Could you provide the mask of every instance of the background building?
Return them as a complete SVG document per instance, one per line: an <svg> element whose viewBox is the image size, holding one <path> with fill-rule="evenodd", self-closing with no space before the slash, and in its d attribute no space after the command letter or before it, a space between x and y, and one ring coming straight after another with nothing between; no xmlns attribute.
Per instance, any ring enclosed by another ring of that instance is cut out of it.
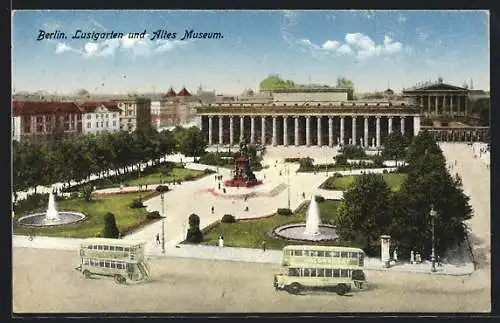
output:
<svg viewBox="0 0 500 323"><path fill-rule="evenodd" d="M151 105L151 124L158 130L173 127L191 122L196 116L196 108L199 104L200 100L199 96L193 96L184 86L177 94L172 87L159 99L152 100ZM215 102L215 93L213 93L213 100L208 100L208 102ZM207 98L209 96L205 93L201 93Z"/></svg>
<svg viewBox="0 0 500 323"><path fill-rule="evenodd" d="M151 100L147 98L141 97L129 99L121 99L113 100L121 111L120 116L120 130L125 131L131 132L140 129L145 129L151 127Z"/></svg>
<svg viewBox="0 0 500 323"><path fill-rule="evenodd" d="M97 134L105 132L116 132L120 131L120 114L121 110L118 108L116 103L110 102L89 102L79 105L83 111L83 125L82 123L83 134Z"/></svg>

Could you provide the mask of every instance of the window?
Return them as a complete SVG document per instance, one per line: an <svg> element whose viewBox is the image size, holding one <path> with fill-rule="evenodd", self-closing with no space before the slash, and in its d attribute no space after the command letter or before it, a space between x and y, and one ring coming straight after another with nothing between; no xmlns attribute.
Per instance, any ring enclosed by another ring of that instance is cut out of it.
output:
<svg viewBox="0 0 500 323"><path fill-rule="evenodd" d="M43 125L38 125L37 128L37 132L43 132Z"/></svg>
<svg viewBox="0 0 500 323"><path fill-rule="evenodd" d="M103 250L107 251L108 249L109 251L109 246L105 245L103 246Z"/></svg>
<svg viewBox="0 0 500 323"><path fill-rule="evenodd" d="M115 113L113 113L113 117L116 118L117 116L117 114Z"/></svg>
<svg viewBox="0 0 500 323"><path fill-rule="evenodd" d="M325 269L325 277L332 277L332 271L333 273L332 269Z"/></svg>
<svg viewBox="0 0 500 323"><path fill-rule="evenodd" d="M106 127L109 127L109 124L107 120L106 123Z"/></svg>
<svg viewBox="0 0 500 323"><path fill-rule="evenodd" d="M103 246L102 245L98 245L98 250L103 250Z"/></svg>
<svg viewBox="0 0 500 323"><path fill-rule="evenodd" d="M64 118L65 121L69 121L69 115L66 115Z"/></svg>
<svg viewBox="0 0 500 323"><path fill-rule="evenodd" d="M296 268L289 268L289 276L300 276L300 270Z"/></svg>
<svg viewBox="0 0 500 323"><path fill-rule="evenodd" d="M64 128L65 130L69 130L69 123L65 123Z"/></svg>
<svg viewBox="0 0 500 323"><path fill-rule="evenodd" d="M340 256L342 257L340 258L347 258L348 257L348 253L346 252L341 252Z"/></svg>
<svg viewBox="0 0 500 323"><path fill-rule="evenodd" d="M105 261L104 264L106 268L110 268L111 266L110 262L109 261Z"/></svg>
<svg viewBox="0 0 500 323"><path fill-rule="evenodd" d="M110 264L110 268L114 268L112 269L116 268L116 263L115 262L111 262Z"/></svg>
<svg viewBox="0 0 500 323"><path fill-rule="evenodd" d="M326 252L322 251L318 251L318 256L321 257L325 257L326 255L325 256Z"/></svg>
<svg viewBox="0 0 500 323"><path fill-rule="evenodd" d="M317 277L317 269L310 269L310 276L313 277Z"/></svg>
<svg viewBox="0 0 500 323"><path fill-rule="evenodd" d="M110 251L115 251L115 248L117 247L111 246L109 248Z"/></svg>
<svg viewBox="0 0 500 323"><path fill-rule="evenodd" d="M321 268L317 269L316 268L317 277L325 277L325 269Z"/></svg>
<svg viewBox="0 0 500 323"><path fill-rule="evenodd" d="M307 268L305 268L303 269L304 273L303 276L306 277L310 277L311 275L311 269Z"/></svg>
<svg viewBox="0 0 500 323"><path fill-rule="evenodd" d="M123 251L123 247L115 247L115 250L121 252Z"/></svg>
<svg viewBox="0 0 500 323"><path fill-rule="evenodd" d="M340 277L340 270L338 269L333 269L332 276L333 277Z"/></svg>
<svg viewBox="0 0 500 323"><path fill-rule="evenodd" d="M340 272L340 277L347 277L349 276L348 271L347 269L341 269Z"/></svg>
<svg viewBox="0 0 500 323"><path fill-rule="evenodd" d="M129 252L129 248L127 247L125 247L124 250L125 252Z"/></svg>
<svg viewBox="0 0 500 323"><path fill-rule="evenodd" d="M88 122L87 124L87 128L93 128L91 126L91 122Z"/></svg>
<svg viewBox="0 0 500 323"><path fill-rule="evenodd" d="M87 117L88 120L92 119L91 118L91 114L88 114Z"/></svg>
<svg viewBox="0 0 500 323"><path fill-rule="evenodd" d="M105 117L107 120L109 118L109 114L106 114Z"/></svg>
<svg viewBox="0 0 500 323"><path fill-rule="evenodd" d="M101 121L101 127L105 126L104 125L104 122Z"/></svg>
<svg viewBox="0 0 500 323"><path fill-rule="evenodd" d="M36 117L36 122L39 123L43 122L43 118L41 116L37 116L39 117Z"/></svg>
<svg viewBox="0 0 500 323"><path fill-rule="evenodd" d="M116 121L113 121L113 126L116 126Z"/></svg>
<svg viewBox="0 0 500 323"><path fill-rule="evenodd" d="M100 262L99 260L99 267L105 267L105 261L101 260Z"/></svg>

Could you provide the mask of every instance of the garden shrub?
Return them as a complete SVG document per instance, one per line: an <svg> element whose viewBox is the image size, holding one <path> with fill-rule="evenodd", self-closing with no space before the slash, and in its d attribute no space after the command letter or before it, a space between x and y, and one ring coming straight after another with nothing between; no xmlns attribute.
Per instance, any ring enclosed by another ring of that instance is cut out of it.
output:
<svg viewBox="0 0 500 323"><path fill-rule="evenodd" d="M343 154L338 154L340 155L335 156L335 164L338 165L343 166L348 165L347 156Z"/></svg>
<svg viewBox="0 0 500 323"><path fill-rule="evenodd" d="M184 179L186 181L191 181L195 179L196 178L192 175L186 175Z"/></svg>
<svg viewBox="0 0 500 323"><path fill-rule="evenodd" d="M335 172L334 175L334 177L342 177L343 175L341 173Z"/></svg>
<svg viewBox="0 0 500 323"><path fill-rule="evenodd" d="M153 212L148 212L146 216L149 219L155 219L162 218L162 215L161 217L160 212L156 211L151 211Z"/></svg>
<svg viewBox="0 0 500 323"><path fill-rule="evenodd" d="M189 228L187 232L186 238L186 242L193 243L199 243L203 241L203 234L199 228L200 220L199 216L198 215L193 213L188 217Z"/></svg>
<svg viewBox="0 0 500 323"><path fill-rule="evenodd" d="M156 187L156 191L160 193L168 192L170 190L168 186L164 185L159 185Z"/></svg>
<svg viewBox="0 0 500 323"><path fill-rule="evenodd" d="M215 173L215 171L211 169L207 168L206 167L203 171L204 174L211 174Z"/></svg>
<svg viewBox="0 0 500 323"><path fill-rule="evenodd" d="M236 222L236 221L235 217L231 214L224 214L224 215L221 220L222 223L232 223Z"/></svg>
<svg viewBox="0 0 500 323"><path fill-rule="evenodd" d="M117 239L119 236L119 232L118 228L116 224L116 220L114 214L113 214L109 212L104 215L104 220L105 224L104 229L101 235L105 238L110 238Z"/></svg>
<svg viewBox="0 0 500 323"><path fill-rule="evenodd" d="M190 215L188 219L189 227L199 227L200 221L200 219L198 215L193 213L193 214Z"/></svg>
<svg viewBox="0 0 500 323"><path fill-rule="evenodd" d="M324 197L320 195L316 195L315 198L315 199L317 203L321 203L325 202L325 198Z"/></svg>
<svg viewBox="0 0 500 323"><path fill-rule="evenodd" d="M288 208L278 208L277 210L277 214L279 215L283 215L288 216L293 214L292 210Z"/></svg>
<svg viewBox="0 0 500 323"><path fill-rule="evenodd" d="M131 208L141 208L145 207L142 201L138 199L136 199L132 201L129 206Z"/></svg>

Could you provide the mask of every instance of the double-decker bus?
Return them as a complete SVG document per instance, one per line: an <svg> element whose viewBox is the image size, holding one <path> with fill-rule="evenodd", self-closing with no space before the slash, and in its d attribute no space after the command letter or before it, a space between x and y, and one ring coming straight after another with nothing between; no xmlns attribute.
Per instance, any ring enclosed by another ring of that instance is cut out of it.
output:
<svg viewBox="0 0 500 323"><path fill-rule="evenodd" d="M79 252L81 259L81 263L78 268L87 279L93 275L112 276L117 283L125 283L127 279L134 281L140 281L150 278L150 270L145 257L145 241L98 238L90 238L81 243Z"/></svg>
<svg viewBox="0 0 500 323"><path fill-rule="evenodd" d="M343 295L352 290L352 288L363 289L366 285L366 278L363 271L364 259L364 254L363 250L357 248L304 245L292 245L283 248L283 255L282 266L278 274L274 275L274 287L278 290L285 290L292 294L296 294L307 289L323 289L331 291L335 291L338 295Z"/></svg>

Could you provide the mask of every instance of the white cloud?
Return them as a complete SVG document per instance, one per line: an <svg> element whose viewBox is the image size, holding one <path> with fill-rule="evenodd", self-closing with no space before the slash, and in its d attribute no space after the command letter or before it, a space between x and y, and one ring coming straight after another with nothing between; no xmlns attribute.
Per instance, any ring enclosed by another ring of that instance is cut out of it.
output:
<svg viewBox="0 0 500 323"><path fill-rule="evenodd" d="M321 46L325 49L333 50L337 50L342 44L341 43L337 41L332 41L328 40Z"/></svg>
<svg viewBox="0 0 500 323"><path fill-rule="evenodd" d="M73 49L70 46L65 43L57 43L55 52L58 54L63 53L67 51L71 51Z"/></svg>
<svg viewBox="0 0 500 323"><path fill-rule="evenodd" d="M84 45L84 52L86 56L94 56L99 50L99 44L97 43L89 42Z"/></svg>
<svg viewBox="0 0 500 323"><path fill-rule="evenodd" d="M345 44L341 45L337 50L337 52L338 52L342 54L348 54L352 53L352 50L349 45Z"/></svg>

